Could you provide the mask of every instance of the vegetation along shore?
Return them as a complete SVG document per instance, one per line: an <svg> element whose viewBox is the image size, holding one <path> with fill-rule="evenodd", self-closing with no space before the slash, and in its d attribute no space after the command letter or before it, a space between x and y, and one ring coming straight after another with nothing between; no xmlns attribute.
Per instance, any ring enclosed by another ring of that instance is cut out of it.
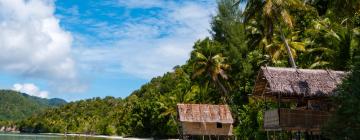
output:
<svg viewBox="0 0 360 140"><path fill-rule="evenodd" d="M218 0L217 5L217 11L210 22L211 27L209 31L211 36L196 41L186 63L182 65L174 66L173 71L166 73L162 76L153 78L139 89L134 91L127 98L115 98L110 96L103 98L98 97L66 103L59 99L55 100L31 99L25 95L7 90L0 90L0 126L16 126L17 131L33 133L49 133L116 136L122 137L159 138L179 138L181 132L178 119L177 108L177 103L192 104L228 104L233 120L233 133L237 139L246 140L263 140L269 138L263 128L263 114L265 110L282 106L292 107L298 105L282 104L275 100L263 100L253 96L254 85L261 67L279 67L344 71L347 75L334 91L335 96L328 99L335 103L330 119L321 129L322 138L333 139L349 139L354 140L360 137L360 76L360 1L356 0L225 0ZM296 133L290 132L274 133L271 137L281 139L288 139ZM271 77L271 73L265 76ZM270 90L276 91L276 87ZM312 94L317 92L311 90ZM4 100L15 100L10 102Z"/></svg>

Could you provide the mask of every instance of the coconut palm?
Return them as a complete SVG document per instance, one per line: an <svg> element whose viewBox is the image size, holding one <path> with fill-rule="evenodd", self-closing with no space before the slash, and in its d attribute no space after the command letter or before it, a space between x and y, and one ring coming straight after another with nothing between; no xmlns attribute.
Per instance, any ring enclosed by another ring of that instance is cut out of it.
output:
<svg viewBox="0 0 360 140"><path fill-rule="evenodd" d="M348 68L347 65L352 59L357 50L359 50L360 46L359 42L360 38L360 28L356 27L355 28L351 27L345 27L336 23L331 23L329 19L327 18L322 20L313 21L313 27L306 31L312 41L312 43L307 51L310 58L314 59L313 63L310 66L310 68L330 68L340 70L345 70ZM344 21L343 24L347 24Z"/></svg>
<svg viewBox="0 0 360 140"><path fill-rule="evenodd" d="M276 64L280 60L284 60L281 58L284 58L287 51L286 43L284 43L283 39L281 37L277 36L276 35L273 39L273 42L265 47L265 50L269 53L272 60L272 62ZM290 48L291 54L292 54L294 58L296 58L298 53L301 52L305 52L305 43L299 40L298 33L300 32L290 32L289 35L286 36L286 41L287 43L288 41L288 45Z"/></svg>
<svg viewBox="0 0 360 140"><path fill-rule="evenodd" d="M294 8L302 8L304 3L299 0L249 0L246 7L245 14L244 12L245 18L245 22L247 22L254 18L258 20L256 21L261 21L264 26L264 31L263 29L264 34L269 41L270 42L272 42L274 32L275 28L275 25L278 25L278 30L281 40L285 43L283 43L286 48L286 52L288 53L290 62L292 66L292 67L296 67L292 52L291 53L291 48L284 34L283 29L283 28L287 28L290 29L293 27L293 23L291 15L289 13L289 9ZM257 12L260 11L262 12Z"/></svg>
<svg viewBox="0 0 360 140"><path fill-rule="evenodd" d="M222 55L219 50L220 50L220 44L207 38L207 39L204 40L195 44L195 49L192 53L193 61L194 59L193 66L193 71L192 78L197 78L195 77L203 76L209 78L216 86L220 88L223 94L224 101L226 102L226 97L228 93L228 91L222 83L220 79L225 80L229 79L225 71L229 69L229 66L225 61L226 58L222 56Z"/></svg>

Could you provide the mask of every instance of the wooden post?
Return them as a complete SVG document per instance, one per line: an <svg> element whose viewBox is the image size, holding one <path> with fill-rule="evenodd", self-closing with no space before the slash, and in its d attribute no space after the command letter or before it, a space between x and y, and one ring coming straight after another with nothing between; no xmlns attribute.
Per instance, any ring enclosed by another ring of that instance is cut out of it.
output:
<svg viewBox="0 0 360 140"><path fill-rule="evenodd" d="M280 106L281 104L281 100L280 102L281 98L281 95L279 93L278 98L278 108L282 108Z"/></svg>
<svg viewBox="0 0 360 140"><path fill-rule="evenodd" d="M310 136L308 132L308 131L303 132L305 133L305 140L310 140Z"/></svg>
<svg viewBox="0 0 360 140"><path fill-rule="evenodd" d="M266 96L264 98L265 106L265 110L268 110L268 108Z"/></svg>
<svg viewBox="0 0 360 140"><path fill-rule="evenodd" d="M300 140L301 138L300 131L296 132L296 140Z"/></svg>
<svg viewBox="0 0 360 140"><path fill-rule="evenodd" d="M273 139L277 140L276 131L273 131Z"/></svg>

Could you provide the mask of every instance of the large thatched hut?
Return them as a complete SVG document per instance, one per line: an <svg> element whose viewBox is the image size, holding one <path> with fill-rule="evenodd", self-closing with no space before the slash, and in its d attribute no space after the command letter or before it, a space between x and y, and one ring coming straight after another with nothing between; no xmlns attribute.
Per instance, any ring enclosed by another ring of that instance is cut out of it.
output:
<svg viewBox="0 0 360 140"><path fill-rule="evenodd" d="M282 68L269 67L261 67L257 77L253 93L254 96L268 101L270 100L278 103L278 108L273 109L269 109L264 112L264 131L290 131L318 133L323 124L329 116L329 112L333 109L328 97L334 95L334 89L340 84L346 73L341 71L307 69Z"/></svg>
<svg viewBox="0 0 360 140"><path fill-rule="evenodd" d="M180 122L181 126L182 136L217 136L228 137L233 135L232 131L233 129L233 125L234 120L233 119L230 111L228 105L220 105L200 104L177 104L178 118Z"/></svg>

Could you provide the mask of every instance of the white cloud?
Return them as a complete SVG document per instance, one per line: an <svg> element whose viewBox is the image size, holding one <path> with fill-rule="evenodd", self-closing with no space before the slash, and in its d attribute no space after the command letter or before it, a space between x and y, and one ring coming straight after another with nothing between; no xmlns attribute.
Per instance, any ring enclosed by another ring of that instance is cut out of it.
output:
<svg viewBox="0 0 360 140"><path fill-rule="evenodd" d="M41 91L35 84L31 83L25 83L23 84L18 83L14 84L12 89L16 91L28 94L32 96L35 96L43 98L48 98L49 92L47 91Z"/></svg>
<svg viewBox="0 0 360 140"><path fill-rule="evenodd" d="M127 32L128 34L137 33L141 33L149 36L144 38L140 35L136 35L136 37L132 37L127 40L120 40L117 45L121 47L120 49L123 50L128 47L128 52L121 55L120 64L121 62L121 71L145 78L149 78L161 75L166 72L171 70L176 65L184 64L189 57L189 54L192 49L193 43L197 40L205 37L209 35L208 30L210 28L209 24L212 12L214 7L205 7L209 5L201 5L200 3L192 2L187 2L183 3L179 3L176 5L166 5L170 7L162 7L168 12L163 13L163 17L147 20L151 23L141 25L151 29L145 30L141 28L135 28L135 31ZM140 36L140 40L136 42L130 41L133 39L139 39ZM162 37L161 34L167 34ZM152 31L154 30L159 32Z"/></svg>
<svg viewBox="0 0 360 140"><path fill-rule="evenodd" d="M165 5L165 4L169 2L165 0L142 0L138 1L132 0L131 1L127 0L118 0L118 4L123 5L121 6L125 6L129 8L146 8L161 7Z"/></svg>
<svg viewBox="0 0 360 140"><path fill-rule="evenodd" d="M147 9L154 8L160 8L161 10L150 16L146 14L134 17L128 20L124 20L121 25L108 24L105 26L93 29L101 34L100 38L112 36L112 40L103 44L99 43L104 40L97 41L92 38L84 39L88 36L79 34L75 38L81 38L83 42L75 42L80 47L76 47L74 52L77 60L83 69L89 69L103 73L109 72L126 73L145 79L149 79L155 76L159 76L172 69L174 66L184 64L188 58L194 42L209 35L208 31L210 28L210 23L211 16L214 12L216 7L215 2L182 1L178 2L172 1L155 0L130 2L120 0L118 4L127 7L130 11L134 8L142 8ZM89 44L93 48L88 48Z"/></svg>
<svg viewBox="0 0 360 140"><path fill-rule="evenodd" d="M69 80L71 82L77 81L77 75L75 63L71 55L71 47L73 40L71 33L66 31L60 27L59 20L54 15L54 4L52 0L0 0L0 70L24 77L36 78L53 82L57 82L57 87L61 88L67 86L66 84Z"/></svg>

